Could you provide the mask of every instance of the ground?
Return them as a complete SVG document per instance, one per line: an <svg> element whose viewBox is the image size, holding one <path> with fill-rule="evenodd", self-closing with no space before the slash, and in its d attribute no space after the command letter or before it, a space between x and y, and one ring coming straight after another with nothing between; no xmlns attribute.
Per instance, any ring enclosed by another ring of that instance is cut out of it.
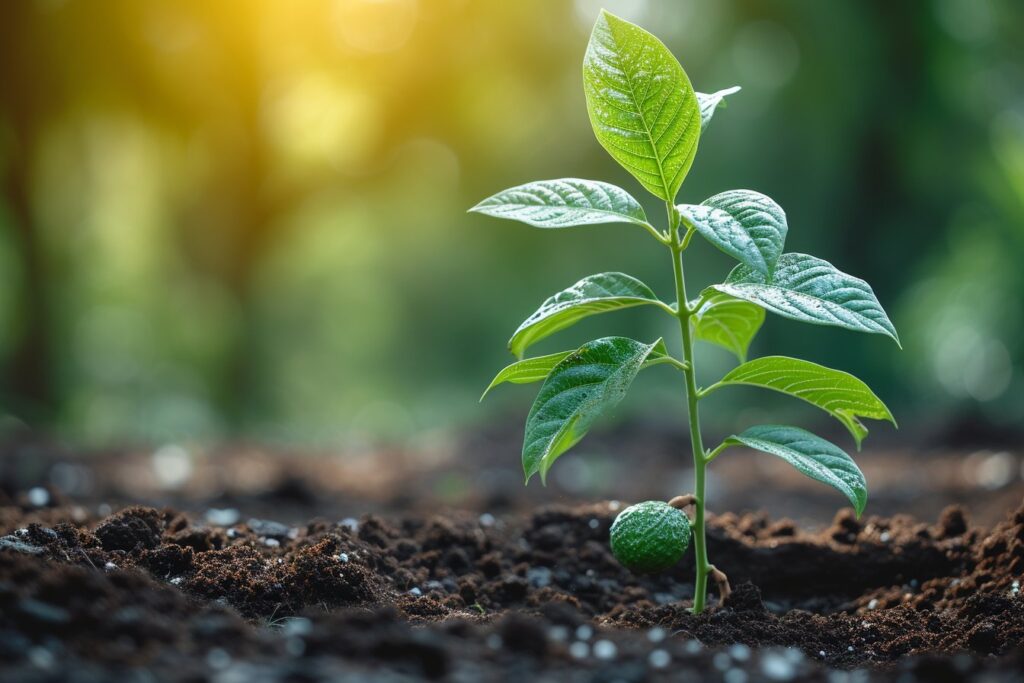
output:
<svg viewBox="0 0 1024 683"><path fill-rule="evenodd" d="M0 679L23 681L415 681L818 681L1019 681L1024 667L1024 505L1019 456L1010 451L941 448L927 453L893 449L862 454L867 480L879 483L860 521L839 500L749 455L718 468L717 500L726 513L711 515L709 555L731 577L734 594L699 617L686 611L692 592L692 556L662 575L637 575L621 567L608 550L608 530L618 511L641 496L674 496L674 450L643 441L644 469L622 477L614 438L590 455L606 473L583 488L506 486L515 465L501 434L437 448L434 456L395 452L353 458L305 457L244 447L189 453L182 448L83 454L50 443L20 442L5 446L0 498ZM605 486L618 488L622 502L602 494Z"/></svg>

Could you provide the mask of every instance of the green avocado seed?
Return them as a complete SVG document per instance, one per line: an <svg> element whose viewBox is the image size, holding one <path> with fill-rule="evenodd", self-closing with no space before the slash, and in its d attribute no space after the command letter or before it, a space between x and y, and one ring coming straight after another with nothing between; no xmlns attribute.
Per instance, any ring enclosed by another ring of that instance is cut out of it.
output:
<svg viewBox="0 0 1024 683"><path fill-rule="evenodd" d="M610 529L610 544L613 553L620 563L635 572L646 573L661 571L670 568L680 560L689 546L691 534L689 519L682 511L660 501L646 501L626 508L617 517Z"/></svg>

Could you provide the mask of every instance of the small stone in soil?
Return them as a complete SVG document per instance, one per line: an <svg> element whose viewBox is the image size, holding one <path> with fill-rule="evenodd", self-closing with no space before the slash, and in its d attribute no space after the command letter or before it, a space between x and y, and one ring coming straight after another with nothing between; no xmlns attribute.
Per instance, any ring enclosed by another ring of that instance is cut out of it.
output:
<svg viewBox="0 0 1024 683"><path fill-rule="evenodd" d="M422 596L422 590L418 587L414 587L407 592L412 595L418 597Z"/></svg>
<svg viewBox="0 0 1024 683"><path fill-rule="evenodd" d="M761 671L769 680L776 681L787 681L794 677L796 672L794 664L784 655L774 651L770 651L763 654L761 658Z"/></svg>
<svg viewBox="0 0 1024 683"><path fill-rule="evenodd" d="M348 517L341 520L338 524L341 527L346 528L352 531L357 531L359 526L358 520L352 517Z"/></svg>
<svg viewBox="0 0 1024 683"><path fill-rule="evenodd" d="M603 639L595 642L593 648L594 656L599 659L604 660L609 660L614 659L617 653L617 647L612 641Z"/></svg>
<svg viewBox="0 0 1024 683"><path fill-rule="evenodd" d="M571 644L569 648L569 652L572 657L576 659L582 659L587 657L589 653L589 646L586 642L576 641Z"/></svg>
<svg viewBox="0 0 1024 683"><path fill-rule="evenodd" d="M206 511L205 516L206 522L212 525L228 527L237 523L240 518L240 514L238 510L233 508L211 508Z"/></svg>
<svg viewBox="0 0 1024 683"><path fill-rule="evenodd" d="M349 562L349 557L347 553L342 552L337 556L337 560L340 562L345 563Z"/></svg>
<svg viewBox="0 0 1024 683"><path fill-rule="evenodd" d="M660 649L655 649L650 652L648 656L648 662L651 667L658 669L666 668L671 663L671 656L666 650Z"/></svg>
<svg viewBox="0 0 1024 683"><path fill-rule="evenodd" d="M50 502L50 496L48 491L42 487L35 487L30 489L27 495L29 504L35 507L44 507Z"/></svg>
<svg viewBox="0 0 1024 683"><path fill-rule="evenodd" d="M479 518L479 522L482 526L486 527L490 527L494 525L496 521L495 517L489 513L482 513Z"/></svg>

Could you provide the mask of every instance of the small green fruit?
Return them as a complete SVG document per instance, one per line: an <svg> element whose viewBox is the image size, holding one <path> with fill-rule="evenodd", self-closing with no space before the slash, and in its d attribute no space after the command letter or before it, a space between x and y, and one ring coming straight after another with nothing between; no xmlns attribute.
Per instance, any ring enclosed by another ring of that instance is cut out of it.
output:
<svg viewBox="0 0 1024 683"><path fill-rule="evenodd" d="M670 568L680 560L688 548L691 535L689 519L682 511L660 501L646 501L626 508L617 517L610 529L610 544L613 553L621 564L636 572L645 573L661 571Z"/></svg>

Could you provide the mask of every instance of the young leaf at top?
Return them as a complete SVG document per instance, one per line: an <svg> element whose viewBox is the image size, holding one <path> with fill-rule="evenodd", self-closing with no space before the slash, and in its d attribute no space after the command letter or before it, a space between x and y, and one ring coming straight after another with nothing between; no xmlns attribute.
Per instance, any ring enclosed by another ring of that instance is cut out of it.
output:
<svg viewBox="0 0 1024 683"><path fill-rule="evenodd" d="M727 107L726 97L740 91L741 86L734 86L709 94L697 92L696 95L698 102L701 118L701 131L706 130L716 110L719 106L723 108Z"/></svg>
<svg viewBox="0 0 1024 683"><path fill-rule="evenodd" d="M765 318L765 311L761 307L719 292L712 292L690 319L695 338L707 342L720 346L733 353L741 363L745 362L749 345L761 326Z"/></svg>
<svg viewBox="0 0 1024 683"><path fill-rule="evenodd" d="M665 306L648 286L636 279L623 273L612 272L592 275L582 279L570 287L548 298L514 333L508 344L510 351L519 358L529 346L554 333L572 325L581 319L595 314L642 305L658 305Z"/></svg>
<svg viewBox="0 0 1024 683"><path fill-rule="evenodd" d="M770 356L756 359L734 368L712 387L735 385L757 386L773 390L799 398L824 410L837 419L848 429L856 441L858 449L868 430L858 418L867 418L895 422L891 412L863 381L850 374L803 360L780 356Z"/></svg>
<svg viewBox="0 0 1024 683"><path fill-rule="evenodd" d="M625 395L634 378L650 355L661 343L646 344L624 337L610 337L588 342L557 364L543 384L527 418L522 455L523 468L527 483L534 474L540 473L543 482L553 462L582 438L597 418L617 405Z"/></svg>
<svg viewBox="0 0 1024 683"><path fill-rule="evenodd" d="M681 205L677 207L684 220L693 226L696 231L721 250L767 278L771 278L777 262L782 253L788 229L785 213L781 207L770 198L760 193L748 190L732 190L712 196L699 205Z"/></svg>
<svg viewBox="0 0 1024 683"><path fill-rule="evenodd" d="M689 169L696 152L701 126L700 107L690 81L677 60L661 41L643 29L602 10L595 24L585 55L583 69L584 85L589 115L597 139L604 148L649 191L663 200L672 201Z"/></svg>
<svg viewBox="0 0 1024 683"><path fill-rule="evenodd" d="M484 200L469 211L506 219L517 220L536 227L547 228L560 228L593 224L622 222L647 225L647 218L639 202L623 189L609 183L571 178L537 181L504 190Z"/></svg>
<svg viewBox="0 0 1024 683"><path fill-rule="evenodd" d="M771 425L750 427L742 433L727 438L724 443L731 445L741 445L780 457L806 476L831 486L843 493L853 506L859 518L867 502L867 491L865 478L850 456L837 446L809 432L795 427Z"/></svg>
<svg viewBox="0 0 1024 683"><path fill-rule="evenodd" d="M863 280L842 272L826 261L805 254L787 253L779 258L774 275L770 280L759 272L745 265L736 266L724 283L712 286L716 290L753 303L781 316L813 324L834 326L861 332L884 334L900 344L896 331L869 285Z"/></svg>

